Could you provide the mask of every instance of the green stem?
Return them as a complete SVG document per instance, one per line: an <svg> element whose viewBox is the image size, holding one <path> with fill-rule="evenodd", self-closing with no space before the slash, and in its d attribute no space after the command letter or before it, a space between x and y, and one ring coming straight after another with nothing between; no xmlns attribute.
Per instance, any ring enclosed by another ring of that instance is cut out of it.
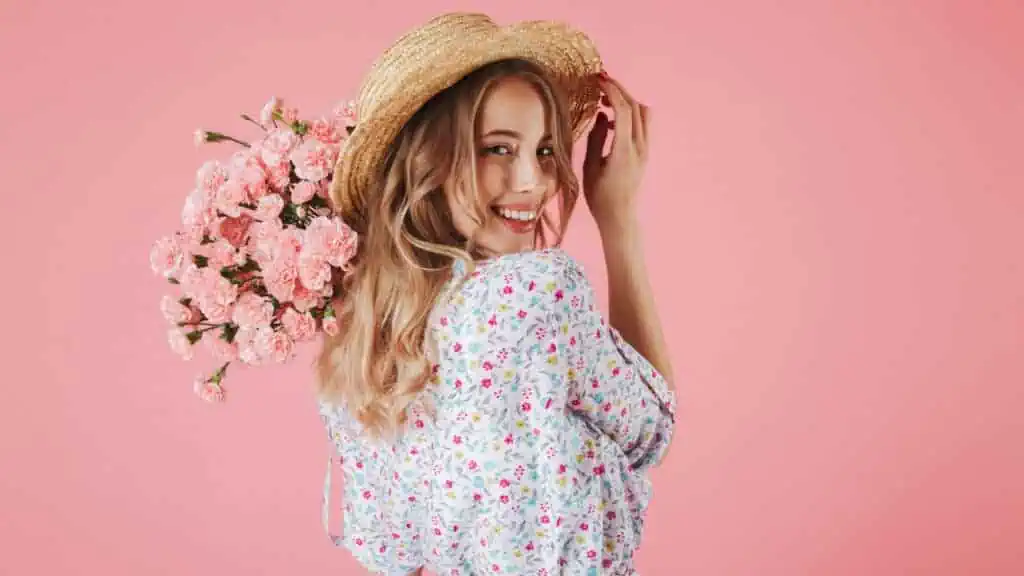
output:
<svg viewBox="0 0 1024 576"><path fill-rule="evenodd" d="M248 115L246 114L241 114L241 118L257 126L261 129L265 131L267 131L268 130L257 121Z"/></svg>

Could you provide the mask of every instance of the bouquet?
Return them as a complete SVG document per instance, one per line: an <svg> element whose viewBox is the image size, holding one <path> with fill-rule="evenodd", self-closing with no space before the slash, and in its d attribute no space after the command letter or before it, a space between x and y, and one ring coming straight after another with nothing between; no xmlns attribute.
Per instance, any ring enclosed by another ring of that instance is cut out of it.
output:
<svg viewBox="0 0 1024 576"><path fill-rule="evenodd" d="M195 144L226 142L241 147L227 161L209 160L198 169L194 190L186 197L179 230L157 240L150 251L151 270L171 283L173 292L164 296L159 307L170 325L167 337L171 349L187 361L193 357L195 348L202 345L220 366L195 378L193 391L208 402L224 401L224 374L232 361L255 367L268 362L284 363L292 359L297 344L315 339L320 333L337 334L338 326L331 302L333 288L357 250L357 235L333 211L327 193L342 143L353 130L356 119L351 101L313 122L301 120L296 109L273 97L263 108L258 120L244 114L242 118L260 128L260 139L249 142L218 132L196 130Z"/></svg>

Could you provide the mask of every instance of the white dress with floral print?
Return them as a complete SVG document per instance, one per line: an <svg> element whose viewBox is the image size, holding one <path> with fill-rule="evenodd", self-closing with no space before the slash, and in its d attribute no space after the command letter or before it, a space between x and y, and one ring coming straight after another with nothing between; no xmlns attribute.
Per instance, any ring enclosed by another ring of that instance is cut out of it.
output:
<svg viewBox="0 0 1024 576"><path fill-rule="evenodd" d="M423 394L424 404L411 410L408 428L396 441L374 440L360 434L359 425L338 406L321 403L321 414L343 469L343 535L334 539L374 573L403 576L421 567L439 575L464 576L524 574L540 576L634 574L633 559L652 492L645 471L662 459L673 430L675 407L672 393L656 370L608 324L596 306L594 293L579 264L561 249L551 249L505 255L479 263L464 285L453 283L435 307L429 330L435 378ZM457 265L455 279L464 276Z"/></svg>

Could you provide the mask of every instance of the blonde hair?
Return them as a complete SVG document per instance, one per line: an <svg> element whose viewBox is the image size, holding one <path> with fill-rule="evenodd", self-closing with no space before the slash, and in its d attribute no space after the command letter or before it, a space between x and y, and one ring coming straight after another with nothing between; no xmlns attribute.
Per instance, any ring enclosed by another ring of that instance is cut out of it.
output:
<svg viewBox="0 0 1024 576"><path fill-rule="evenodd" d="M430 313L451 275L452 264L459 259L472 271L474 257L481 256L472 238L465 238L455 229L444 191L450 189L467 193L471 217L480 225L491 216L476 191L477 131L482 104L489 91L501 80L513 76L532 83L545 103L552 143L558 199L557 220L546 211L537 229L536 248L560 244L569 218L579 196L579 186L571 165L573 143L565 96L535 64L522 60L505 60L481 67L448 89L436 95L409 120L391 146L377 179L378 188L362 206L340 194L332 198L340 216L360 234L360 247L350 271L337 288L334 306L340 328L338 336L326 337L317 364L319 395L326 400L343 404L371 435L382 435L398 431L406 420L406 411L430 380L433 368L424 348Z"/></svg>

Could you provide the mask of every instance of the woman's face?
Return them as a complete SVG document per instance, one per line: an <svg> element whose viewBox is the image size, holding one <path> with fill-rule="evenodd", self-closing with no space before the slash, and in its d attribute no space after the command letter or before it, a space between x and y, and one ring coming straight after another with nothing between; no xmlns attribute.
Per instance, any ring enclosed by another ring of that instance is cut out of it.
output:
<svg viewBox="0 0 1024 576"><path fill-rule="evenodd" d="M464 237L476 239L481 248L495 254L504 254L533 249L536 227L543 207L556 191L555 163L544 103L540 94L532 84L520 78L508 77L495 84L482 103L476 134L477 186L481 203L488 211L482 228L470 217L472 202L461 203L456 194L448 194L448 200L455 226Z"/></svg>

